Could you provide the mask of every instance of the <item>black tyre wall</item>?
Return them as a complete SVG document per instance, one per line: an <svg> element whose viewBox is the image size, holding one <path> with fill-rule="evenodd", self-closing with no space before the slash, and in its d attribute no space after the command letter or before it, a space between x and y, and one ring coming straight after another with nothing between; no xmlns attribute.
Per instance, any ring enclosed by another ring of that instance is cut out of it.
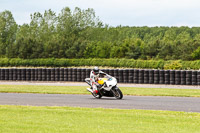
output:
<svg viewBox="0 0 200 133"><path fill-rule="evenodd" d="M129 70L128 75L128 83L133 83L134 70L135 69L129 69L128 72Z"/></svg>
<svg viewBox="0 0 200 133"><path fill-rule="evenodd" d="M5 80L9 80L9 69L5 69Z"/></svg>
<svg viewBox="0 0 200 133"><path fill-rule="evenodd" d="M192 85L197 85L198 84L197 81L197 71L192 71Z"/></svg>
<svg viewBox="0 0 200 133"><path fill-rule="evenodd" d="M82 77L81 73L81 69L79 68L77 68L77 81L80 82Z"/></svg>
<svg viewBox="0 0 200 133"><path fill-rule="evenodd" d="M24 69L21 69L21 80L24 81L26 80L26 69L22 68Z"/></svg>
<svg viewBox="0 0 200 133"><path fill-rule="evenodd" d="M199 86L200 84L200 71L197 71L197 82Z"/></svg>
<svg viewBox="0 0 200 133"><path fill-rule="evenodd" d="M35 69L33 67L31 70L31 81L35 81Z"/></svg>
<svg viewBox="0 0 200 133"><path fill-rule="evenodd" d="M64 81L68 81L68 69L66 68L64 68Z"/></svg>
<svg viewBox="0 0 200 133"><path fill-rule="evenodd" d="M16 69L16 81L20 81L20 77L21 77L20 73L20 69Z"/></svg>
<svg viewBox="0 0 200 133"><path fill-rule="evenodd" d="M30 81L31 79L31 69L26 69L26 81Z"/></svg>
<svg viewBox="0 0 200 133"><path fill-rule="evenodd" d="M137 83L144 84L142 83L149 84L163 84L190 85L200 85L200 71L193 71L187 70L189 71L179 70L162 70L132 69L102 69L102 71L107 73L111 75L112 76L116 77L119 83ZM91 69L79 68L27 68L4 68L0 69L0 80L27 81L72 81L85 82L85 78L89 78L90 76Z"/></svg>
<svg viewBox="0 0 200 133"><path fill-rule="evenodd" d="M128 69L124 69L123 72L123 78L124 82L123 80L124 83L128 83L128 77L129 75L128 74L129 70Z"/></svg>
<svg viewBox="0 0 200 133"><path fill-rule="evenodd" d="M139 84L143 84L144 82L144 70L140 69L142 70L139 70L139 77L138 82Z"/></svg>
<svg viewBox="0 0 200 133"><path fill-rule="evenodd" d="M154 70L149 70L149 82L150 84L154 84Z"/></svg>
<svg viewBox="0 0 200 133"><path fill-rule="evenodd" d="M51 70L52 69L48 68L46 70L46 81L51 81Z"/></svg>
<svg viewBox="0 0 200 133"><path fill-rule="evenodd" d="M192 85L192 71L186 71L186 85Z"/></svg>
<svg viewBox="0 0 200 133"><path fill-rule="evenodd" d="M60 68L60 73L59 77L60 81L64 81L64 68Z"/></svg>
<svg viewBox="0 0 200 133"><path fill-rule="evenodd" d="M114 76L117 80L119 83L119 73L118 69L114 69Z"/></svg>
<svg viewBox="0 0 200 133"><path fill-rule="evenodd" d="M170 84L170 71L169 70L165 70L164 72L165 76L165 84Z"/></svg>
<svg viewBox="0 0 200 133"><path fill-rule="evenodd" d="M179 70L175 71L175 85L180 85L181 83L181 71L177 71Z"/></svg>
<svg viewBox="0 0 200 133"><path fill-rule="evenodd" d="M133 82L135 83L139 83L139 70L138 69L134 69L134 73Z"/></svg>
<svg viewBox="0 0 200 133"><path fill-rule="evenodd" d="M1 80L5 80L5 69L1 69L0 72L1 70Z"/></svg>
<svg viewBox="0 0 200 133"><path fill-rule="evenodd" d="M55 68L55 81L60 81L60 69L59 68Z"/></svg>
<svg viewBox="0 0 200 133"><path fill-rule="evenodd" d="M13 69L8 69L8 74L9 80L13 80Z"/></svg>
<svg viewBox="0 0 200 133"><path fill-rule="evenodd" d="M117 72L119 72L119 83L123 83L124 82L123 77L123 70L121 69Z"/></svg>
<svg viewBox="0 0 200 133"><path fill-rule="evenodd" d="M55 81L55 68L52 68L51 71L51 75L50 73L51 77L51 81Z"/></svg>
<svg viewBox="0 0 200 133"><path fill-rule="evenodd" d="M72 68L72 81L77 81L77 68Z"/></svg>
<svg viewBox="0 0 200 133"><path fill-rule="evenodd" d="M72 81L72 68L69 68L68 71L68 81Z"/></svg>
<svg viewBox="0 0 200 133"><path fill-rule="evenodd" d="M170 84L174 85L175 83L175 70L170 70Z"/></svg>
<svg viewBox="0 0 200 133"><path fill-rule="evenodd" d="M144 70L144 84L149 84L149 70Z"/></svg>
<svg viewBox="0 0 200 133"><path fill-rule="evenodd" d="M159 84L165 84L165 77L164 70L160 70L159 73Z"/></svg>
<svg viewBox="0 0 200 133"><path fill-rule="evenodd" d="M181 77L180 75L181 81L181 85L186 85L186 71L182 70L181 71Z"/></svg>
<svg viewBox="0 0 200 133"><path fill-rule="evenodd" d="M154 70L154 84L159 84L159 70Z"/></svg>

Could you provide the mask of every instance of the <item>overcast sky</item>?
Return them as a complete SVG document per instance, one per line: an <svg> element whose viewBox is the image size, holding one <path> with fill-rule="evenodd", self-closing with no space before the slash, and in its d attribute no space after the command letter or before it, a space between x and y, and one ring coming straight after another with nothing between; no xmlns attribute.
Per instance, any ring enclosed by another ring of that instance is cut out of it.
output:
<svg viewBox="0 0 200 133"><path fill-rule="evenodd" d="M127 26L191 26L189 27L196 26L200 26L200 0L0 0L0 12L7 10L11 11L17 23L21 25L21 24L30 22L30 14L34 14L32 13L37 12L43 13L46 10L51 9L57 13L60 13L61 9L65 7L69 7L73 10L75 7L79 7L82 9L93 8L96 14L103 22L112 26L120 26L118 25Z"/></svg>

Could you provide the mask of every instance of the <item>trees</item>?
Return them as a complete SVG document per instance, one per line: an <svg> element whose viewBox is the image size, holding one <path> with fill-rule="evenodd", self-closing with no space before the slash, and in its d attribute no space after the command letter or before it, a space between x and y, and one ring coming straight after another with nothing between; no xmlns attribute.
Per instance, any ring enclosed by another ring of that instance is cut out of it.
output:
<svg viewBox="0 0 200 133"><path fill-rule="evenodd" d="M1 12L0 13L0 57L10 56L10 54L8 53L12 52L13 46L14 43L16 39L17 25L13 17L11 12L6 10L7 11Z"/></svg>
<svg viewBox="0 0 200 133"><path fill-rule="evenodd" d="M185 60L193 60L200 59L199 53L200 41L200 27L146 27L148 26L140 27L136 27L122 26L112 27L106 24L103 24L98 17L96 17L94 10L90 8L83 10L77 7L73 11L68 7L64 7L58 15L53 11L49 9L42 13L38 12L31 14L31 20L29 24L17 25L10 11L0 12L0 57L5 57L12 58L16 57L29 59L32 58L121 58L140 59L144 59Z"/></svg>

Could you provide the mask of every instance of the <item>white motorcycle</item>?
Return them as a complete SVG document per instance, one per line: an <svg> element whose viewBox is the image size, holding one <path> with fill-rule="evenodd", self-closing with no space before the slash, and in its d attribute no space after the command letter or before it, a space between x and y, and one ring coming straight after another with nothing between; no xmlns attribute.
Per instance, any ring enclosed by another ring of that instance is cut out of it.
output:
<svg viewBox="0 0 200 133"><path fill-rule="evenodd" d="M97 87L98 93L96 94L94 94L92 90L92 85L90 83L90 78L86 78L85 80L87 84L88 83L91 87L91 88L87 88L88 91L91 92L94 97L99 99L103 96L110 97L115 97L117 99L122 99L123 97L123 95L121 91L117 86L117 79L113 77L110 77L106 78L98 78L98 82L100 86Z"/></svg>

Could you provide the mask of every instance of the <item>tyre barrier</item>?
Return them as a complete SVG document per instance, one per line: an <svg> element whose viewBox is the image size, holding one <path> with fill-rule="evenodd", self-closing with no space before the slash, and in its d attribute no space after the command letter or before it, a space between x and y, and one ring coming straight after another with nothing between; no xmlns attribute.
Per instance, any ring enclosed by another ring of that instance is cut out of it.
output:
<svg viewBox="0 0 200 133"><path fill-rule="evenodd" d="M17 69L16 72L17 70L17 81L21 81L21 69Z"/></svg>
<svg viewBox="0 0 200 133"><path fill-rule="evenodd" d="M68 81L68 69L66 68L64 68L64 81Z"/></svg>
<svg viewBox="0 0 200 133"><path fill-rule="evenodd" d="M160 78L159 74L159 70L154 70L154 84L159 84L159 76Z"/></svg>
<svg viewBox="0 0 200 133"><path fill-rule="evenodd" d="M197 85L197 71L192 71L192 85Z"/></svg>
<svg viewBox="0 0 200 133"><path fill-rule="evenodd" d="M46 70L46 81L51 81L51 70L52 69L48 68Z"/></svg>
<svg viewBox="0 0 200 133"><path fill-rule="evenodd" d="M119 71L119 78L118 76L119 80L119 83L123 83L124 82L123 77L123 70L121 69L119 69L118 73Z"/></svg>
<svg viewBox="0 0 200 133"><path fill-rule="evenodd" d="M175 71L175 85L180 85L181 83L181 71Z"/></svg>
<svg viewBox="0 0 200 133"><path fill-rule="evenodd" d="M154 70L149 70L149 84L154 84Z"/></svg>
<svg viewBox="0 0 200 133"><path fill-rule="evenodd" d="M165 79L164 70L159 70L159 84L164 84L165 83Z"/></svg>
<svg viewBox="0 0 200 133"><path fill-rule="evenodd" d="M0 73L1 75L0 74L1 80L5 80L5 69L1 69L0 71L1 71Z"/></svg>
<svg viewBox="0 0 200 133"><path fill-rule="evenodd" d="M72 68L72 81L77 81L77 68Z"/></svg>
<svg viewBox="0 0 200 133"><path fill-rule="evenodd" d="M38 75L38 79L36 80L41 81L42 81L42 68L39 68L37 73Z"/></svg>
<svg viewBox="0 0 200 133"><path fill-rule="evenodd" d="M113 69L114 73L113 74L114 78L115 76L116 78L119 82L119 74L118 69Z"/></svg>
<svg viewBox="0 0 200 133"><path fill-rule="evenodd" d="M200 71L196 70L197 71L187 70L160 70L140 69L102 69L103 72L107 73L112 76L116 77L119 83L134 83L139 84L162 84L181 85L200 85ZM4 80L23 81L63 81L84 82L86 77L87 79L90 75L91 69L79 68L25 68L1 68L0 71L0 80Z"/></svg>
<svg viewBox="0 0 200 133"><path fill-rule="evenodd" d="M197 84L200 85L200 71L197 71Z"/></svg>
<svg viewBox="0 0 200 133"><path fill-rule="evenodd" d="M192 71L186 71L186 85L192 85Z"/></svg>
<svg viewBox="0 0 200 133"><path fill-rule="evenodd" d="M31 81L35 81L35 69L31 69Z"/></svg>
<svg viewBox="0 0 200 133"><path fill-rule="evenodd" d="M85 82L85 78L87 78L86 71L86 69L81 69L81 81L84 82Z"/></svg>
<svg viewBox="0 0 200 133"><path fill-rule="evenodd" d="M170 84L170 71L169 70L165 70L164 72L165 84Z"/></svg>
<svg viewBox="0 0 200 133"><path fill-rule="evenodd" d="M60 73L59 77L60 81L64 81L64 68L60 68Z"/></svg>
<svg viewBox="0 0 200 133"><path fill-rule="evenodd" d="M186 85L186 71L181 70L183 71L179 72L181 73L180 77L181 81L181 85Z"/></svg>
<svg viewBox="0 0 200 133"><path fill-rule="evenodd" d="M129 70L127 69L123 69L123 78L124 82L123 80L124 83L128 83L128 77L129 75L128 74Z"/></svg>
<svg viewBox="0 0 200 133"><path fill-rule="evenodd" d="M129 69L128 72L128 83L133 83L133 79L134 71L133 69ZM114 77L115 77L115 76L114 75Z"/></svg>
<svg viewBox="0 0 200 133"><path fill-rule="evenodd" d="M133 78L133 83L139 83L139 70L135 69L134 71Z"/></svg>
<svg viewBox="0 0 200 133"><path fill-rule="evenodd" d="M50 78L51 76L51 81L55 81L55 68L52 68L50 71L50 76L51 74Z"/></svg>
<svg viewBox="0 0 200 133"><path fill-rule="evenodd" d="M25 72L26 78L25 77L26 81L30 81L31 79L31 69L27 69L25 70L26 74Z"/></svg>
<svg viewBox="0 0 200 133"><path fill-rule="evenodd" d="M171 70L170 73L170 84L173 85L175 84L175 70Z"/></svg>
<svg viewBox="0 0 200 133"><path fill-rule="evenodd" d="M9 80L9 69L5 69L5 80Z"/></svg>
<svg viewBox="0 0 200 133"><path fill-rule="evenodd" d="M140 69L142 70L139 70L139 75L138 82L139 84L143 84L144 82L144 70Z"/></svg>
<svg viewBox="0 0 200 133"><path fill-rule="evenodd" d="M144 84L149 84L149 70L144 70Z"/></svg>
<svg viewBox="0 0 200 133"><path fill-rule="evenodd" d="M59 81L60 79L60 69L59 68L55 68L55 76L54 74L55 78L55 81Z"/></svg>

